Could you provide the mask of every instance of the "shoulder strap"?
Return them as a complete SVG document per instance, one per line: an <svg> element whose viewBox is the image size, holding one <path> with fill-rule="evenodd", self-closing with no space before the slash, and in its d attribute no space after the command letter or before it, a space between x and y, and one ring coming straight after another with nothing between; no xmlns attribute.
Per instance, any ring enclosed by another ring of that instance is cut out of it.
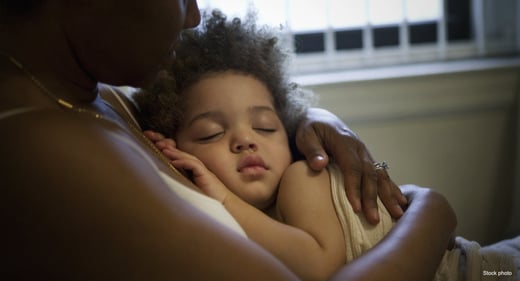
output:
<svg viewBox="0 0 520 281"><path fill-rule="evenodd" d="M99 85L99 93L104 102L108 104L111 108L117 107L121 109L131 123L132 122L137 128L141 129L141 127L135 116L137 109L130 97L123 93L122 89L107 85Z"/></svg>

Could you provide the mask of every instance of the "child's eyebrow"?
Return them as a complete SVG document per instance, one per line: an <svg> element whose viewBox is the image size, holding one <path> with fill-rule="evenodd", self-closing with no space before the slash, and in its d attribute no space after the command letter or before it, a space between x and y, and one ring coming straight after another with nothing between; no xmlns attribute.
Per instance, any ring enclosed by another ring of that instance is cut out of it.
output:
<svg viewBox="0 0 520 281"><path fill-rule="evenodd" d="M221 120L224 118L224 113L220 111L208 111L204 112L197 114L190 119L187 123L188 123L188 126L190 126L197 121L202 119Z"/></svg>
<svg viewBox="0 0 520 281"><path fill-rule="evenodd" d="M224 112L216 110L217 111L207 111L199 113L190 118L188 122L187 121L188 126L190 126L197 121L203 119L207 119L219 121L224 120L225 116ZM274 108L270 106L263 105L259 105L257 106L252 106L248 108L249 112L255 114L253 113L271 112L275 114L276 114L276 112Z"/></svg>
<svg viewBox="0 0 520 281"><path fill-rule="evenodd" d="M269 106L266 106L263 105L259 106L251 106L248 110L249 112L254 113L267 111L271 112L276 113L275 109L273 107Z"/></svg>

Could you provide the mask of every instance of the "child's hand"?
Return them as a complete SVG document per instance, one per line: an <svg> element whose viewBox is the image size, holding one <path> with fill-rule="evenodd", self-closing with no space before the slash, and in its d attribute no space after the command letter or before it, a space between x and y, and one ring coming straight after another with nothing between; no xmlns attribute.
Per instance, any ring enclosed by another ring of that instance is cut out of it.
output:
<svg viewBox="0 0 520 281"><path fill-rule="evenodd" d="M172 159L171 164L178 169L183 169L191 172L191 180L207 195L223 203L230 192L227 188L217 177L217 176L207 169L205 165L196 157L192 155L177 149L164 149L163 152L167 158Z"/></svg>
<svg viewBox="0 0 520 281"><path fill-rule="evenodd" d="M169 150L175 150L176 148L176 143L173 139L167 138L166 138L161 134L157 132L149 130L147 130L142 133L149 139L149 140L153 142L156 147L164 154L164 150L168 149ZM171 160L175 160L170 158L169 158Z"/></svg>

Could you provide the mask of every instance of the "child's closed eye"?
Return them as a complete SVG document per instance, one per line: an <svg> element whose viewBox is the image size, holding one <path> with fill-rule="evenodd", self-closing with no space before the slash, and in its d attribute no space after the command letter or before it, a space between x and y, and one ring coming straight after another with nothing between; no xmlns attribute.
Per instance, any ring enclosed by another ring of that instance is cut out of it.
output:
<svg viewBox="0 0 520 281"><path fill-rule="evenodd" d="M206 142L210 142L211 141L216 140L221 137L224 133L223 131L221 132L213 133L206 135L203 136L196 139L198 142L202 142L202 143Z"/></svg>
<svg viewBox="0 0 520 281"><path fill-rule="evenodd" d="M264 127L260 127L258 128L253 128L254 130L265 133L273 133L277 131L277 129L276 128Z"/></svg>

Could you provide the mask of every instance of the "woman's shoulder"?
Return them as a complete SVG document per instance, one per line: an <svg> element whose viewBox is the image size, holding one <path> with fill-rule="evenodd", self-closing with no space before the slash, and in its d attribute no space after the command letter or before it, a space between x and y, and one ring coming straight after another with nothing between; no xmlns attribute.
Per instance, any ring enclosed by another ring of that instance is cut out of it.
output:
<svg viewBox="0 0 520 281"><path fill-rule="evenodd" d="M18 114L9 116L0 120L0 129L3 133L0 150L5 160L14 161L20 161L24 159L31 161L38 161L40 165L50 164L55 165L61 165L71 168L85 159L109 154L116 151L118 146L122 148L128 145L122 141L126 137L124 130L107 120L98 119L94 116L57 109L34 109ZM103 162L109 162L117 159L113 157L109 159L104 159ZM117 156L117 153L112 153L112 156Z"/></svg>
<svg viewBox="0 0 520 281"><path fill-rule="evenodd" d="M103 132L121 131L114 123L94 115L95 114L79 113L61 109L47 108L21 108L8 111L4 111L4 114L0 113L3 118L0 119L0 129L5 132L10 132L5 136L4 141L12 140L17 141L21 139L31 140L39 142L45 142L48 140L56 140L56 138L64 142L68 139L74 139L84 137L94 137L97 135L103 135Z"/></svg>
<svg viewBox="0 0 520 281"><path fill-rule="evenodd" d="M28 194L40 194L45 192L58 198L72 196L69 190L87 190L100 198L104 197L108 191L117 188L135 186L145 190L145 186L161 186L162 180L157 176L150 176L157 171L142 157L138 150L139 146L132 143L129 138L125 131L112 124L107 120L98 120L94 117L84 114L55 109L40 109L0 120L0 130L4 131L0 147L0 154L3 158L0 164L0 176L2 184L13 186L17 186L17 190L26 190Z"/></svg>

